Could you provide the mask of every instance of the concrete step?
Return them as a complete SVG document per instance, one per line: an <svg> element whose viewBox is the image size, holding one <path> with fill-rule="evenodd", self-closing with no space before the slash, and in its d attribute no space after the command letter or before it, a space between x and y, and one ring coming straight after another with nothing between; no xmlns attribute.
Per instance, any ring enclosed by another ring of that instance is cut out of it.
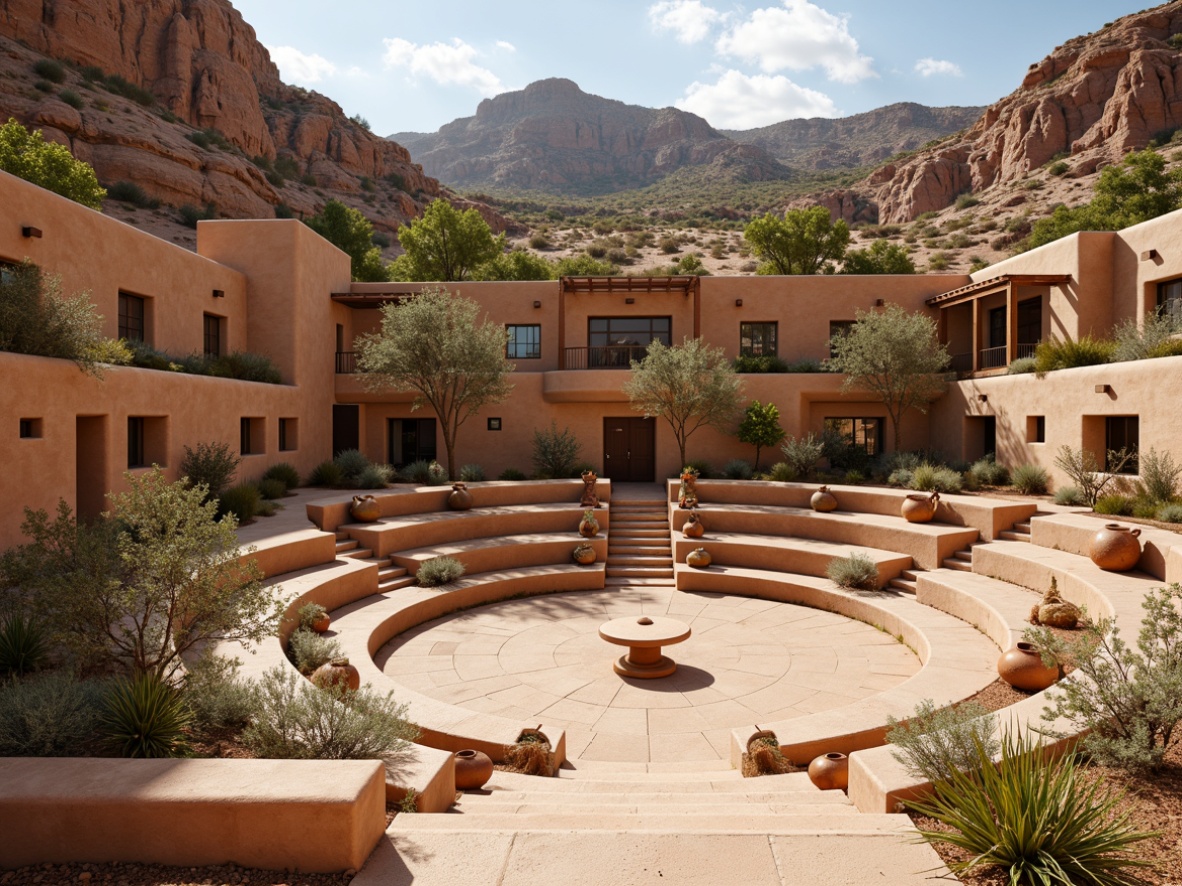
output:
<svg viewBox="0 0 1182 886"><path fill-rule="evenodd" d="M888 586L904 593L915 595L917 588L917 581L900 578L895 578L890 580Z"/></svg>
<svg viewBox="0 0 1182 886"><path fill-rule="evenodd" d="M605 580L604 584L605 588L657 587L673 587L673 578L661 577L613 577L609 575Z"/></svg>
<svg viewBox="0 0 1182 886"><path fill-rule="evenodd" d="M782 801L756 801L720 802L712 795L696 804L685 803L643 802L595 803L595 815L646 815L658 818L682 816L689 820L705 815L744 817L750 815L858 815L857 807L835 803L801 803L792 798L786 798ZM582 816L589 814L586 802L538 802L532 798L517 802L505 801L493 804L469 803L466 796L449 813L475 817L518 815Z"/></svg>
<svg viewBox="0 0 1182 886"><path fill-rule="evenodd" d="M343 540L338 539L335 546L336 553L338 556L350 550L357 549L360 542L347 538Z"/></svg>
<svg viewBox="0 0 1182 886"><path fill-rule="evenodd" d="M621 791L617 797L595 799L596 809L618 806L664 805L670 808L679 807L679 811L693 811L697 808L713 810L719 808L717 804L741 806L746 803L774 803L780 805L800 804L813 808L830 804L837 810L857 811L845 795L813 788L798 791L738 792L687 791L683 792L652 792L642 785L643 790ZM498 806L524 804L537 804L555 807L579 802L583 804L579 811L586 811L587 797L563 791L491 790L484 791L463 793L459 802L463 808L484 811Z"/></svg>
<svg viewBox="0 0 1182 886"><path fill-rule="evenodd" d="M644 545L624 546L609 544L608 551L609 560L618 557L662 557L672 562L672 546Z"/></svg>
<svg viewBox="0 0 1182 886"><path fill-rule="evenodd" d="M972 564L973 555L971 549L959 550L953 554L953 558Z"/></svg>
<svg viewBox="0 0 1182 886"><path fill-rule="evenodd" d="M378 574L379 582L385 580L401 577L407 575L407 571L406 567L394 566L388 559L384 561L379 561L379 569Z"/></svg>
<svg viewBox="0 0 1182 886"><path fill-rule="evenodd" d="M630 536L620 537L612 533L609 537L609 547L629 548L654 546L671 549L672 545L671 536Z"/></svg>
<svg viewBox="0 0 1182 886"><path fill-rule="evenodd" d="M942 566L949 569L966 572L972 572L972 566L971 562L953 558L943 560Z"/></svg>
<svg viewBox="0 0 1182 886"><path fill-rule="evenodd" d="M1003 530L998 533L998 538L1011 541L1027 542L1031 542L1031 534L1028 532L1010 531Z"/></svg>
<svg viewBox="0 0 1182 886"><path fill-rule="evenodd" d="M608 534L611 539L632 538L654 538L671 539L671 534L668 528L646 528L642 529L630 528L621 528L612 523Z"/></svg>
<svg viewBox="0 0 1182 886"><path fill-rule="evenodd" d="M654 512L643 512L639 511L622 513L612 510L612 521L613 525L621 524L625 525L634 524L645 524L657 522L664 523L668 522L668 515L662 511Z"/></svg>
<svg viewBox="0 0 1182 886"><path fill-rule="evenodd" d="M635 555L613 555L609 552L608 562L608 569L624 567L652 567L672 569L672 556L668 554L655 556Z"/></svg>
<svg viewBox="0 0 1182 886"><path fill-rule="evenodd" d="M379 580L377 589L379 593L397 590L403 588L417 585L417 578L408 575L403 577L398 577L386 580Z"/></svg>
<svg viewBox="0 0 1182 886"><path fill-rule="evenodd" d="M337 541L343 541L348 540L350 536L347 530L341 530L337 529L334 534Z"/></svg>
<svg viewBox="0 0 1182 886"><path fill-rule="evenodd" d="M660 816L625 813L508 813L467 816L455 813L398 816L387 833L412 834L425 831L473 832L480 831L535 832L576 830L581 831L622 831L729 834L755 833L760 834L914 834L911 820L904 814L874 814L820 813L802 806L794 812L770 814L717 815L711 809L672 817L664 822Z"/></svg>
<svg viewBox="0 0 1182 886"><path fill-rule="evenodd" d="M1031 534L1031 524L1028 520L1024 522L1016 522L1013 526L1013 531L1026 534Z"/></svg>
<svg viewBox="0 0 1182 886"><path fill-rule="evenodd" d="M362 560L371 558L373 555L373 550L366 548L354 548L343 553L337 552L338 557ZM355 541L353 544L356 545Z"/></svg>
<svg viewBox="0 0 1182 886"><path fill-rule="evenodd" d="M671 581L674 575L673 568L629 566L615 566L607 565L606 570L606 576L616 578L664 578Z"/></svg>

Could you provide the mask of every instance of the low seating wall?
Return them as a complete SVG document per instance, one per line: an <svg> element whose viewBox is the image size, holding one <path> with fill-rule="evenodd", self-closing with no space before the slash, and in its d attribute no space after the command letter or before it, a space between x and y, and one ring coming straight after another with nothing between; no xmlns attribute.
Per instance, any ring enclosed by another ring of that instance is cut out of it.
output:
<svg viewBox="0 0 1182 886"><path fill-rule="evenodd" d="M260 568L265 579L332 562L336 558L335 547L335 538L332 533L311 529L283 533L252 544L244 548L244 552L240 558L242 562L253 560Z"/></svg>
<svg viewBox="0 0 1182 886"><path fill-rule="evenodd" d="M1081 514L1068 513L1037 517L1031 520L1031 538L1034 545L1066 551L1088 558L1091 539L1109 521L1142 531L1139 538L1143 552L1136 568L1166 582L1182 582L1182 536L1170 531L1124 522L1114 517L1103 520Z"/></svg>
<svg viewBox="0 0 1182 886"><path fill-rule="evenodd" d="M678 538L673 542L676 563L685 563L688 554L699 547L705 548L716 565L732 566L824 577L832 560L856 552L868 557L876 563L878 570L878 585L883 586L912 566L912 556L873 548L851 545L837 546L805 538L748 535L722 536L711 533L698 539Z"/></svg>
<svg viewBox="0 0 1182 886"><path fill-rule="evenodd" d="M581 543L587 543L596 551L597 561L602 562L607 558L607 539L601 536L586 540L574 533L561 536L549 535L519 535L462 541L425 548L400 551L389 556L392 563L407 569L409 574L416 575L423 562L438 556L449 556L461 562L468 574L496 572L519 567L565 564L571 562L573 550Z"/></svg>

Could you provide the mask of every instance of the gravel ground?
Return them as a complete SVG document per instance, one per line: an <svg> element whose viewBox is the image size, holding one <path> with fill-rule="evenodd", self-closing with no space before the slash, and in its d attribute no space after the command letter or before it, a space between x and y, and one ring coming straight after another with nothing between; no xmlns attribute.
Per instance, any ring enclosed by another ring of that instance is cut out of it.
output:
<svg viewBox="0 0 1182 886"><path fill-rule="evenodd" d="M110 884L114 886L252 886L343 886L351 881L356 872L350 871L340 874L304 874L246 869L234 866L220 866L197 868L181 868L144 864L78 864L39 865L0 873L1 886L60 886L82 884Z"/></svg>

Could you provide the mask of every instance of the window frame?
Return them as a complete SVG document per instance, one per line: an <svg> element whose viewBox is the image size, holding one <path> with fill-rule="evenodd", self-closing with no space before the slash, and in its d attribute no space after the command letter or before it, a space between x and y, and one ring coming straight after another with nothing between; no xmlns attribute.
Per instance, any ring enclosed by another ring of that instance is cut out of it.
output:
<svg viewBox="0 0 1182 886"><path fill-rule="evenodd" d="M739 332L739 355L754 357L778 357L778 321L741 321ZM757 326L763 329L758 350L755 344ZM767 343L770 337L770 348Z"/></svg>
<svg viewBox="0 0 1182 886"><path fill-rule="evenodd" d="M146 418L142 416L127 416L127 468L130 470L148 467L147 459L146 434Z"/></svg>
<svg viewBox="0 0 1182 886"><path fill-rule="evenodd" d="M505 324L508 335L506 346L506 358L519 360L532 359L541 359L541 324ZM517 337L517 332L526 332L527 334L524 340Z"/></svg>
<svg viewBox="0 0 1182 886"><path fill-rule="evenodd" d="M1139 475L1139 415L1120 415L1118 416L1105 416L1105 440L1104 469L1106 473L1116 473L1133 476ZM1126 447L1133 455L1120 472L1111 471L1112 466L1107 453L1121 449Z"/></svg>
<svg viewBox="0 0 1182 886"><path fill-rule="evenodd" d="M222 356L222 326L224 318L218 315L203 312L203 356L216 358Z"/></svg>
<svg viewBox="0 0 1182 886"><path fill-rule="evenodd" d="M147 342L147 298L120 290L118 294L118 337L130 342Z"/></svg>
<svg viewBox="0 0 1182 886"><path fill-rule="evenodd" d="M850 446L857 446L865 450L868 456L873 457L885 451L885 438L886 418L879 416L825 416L823 420L823 428L828 429L832 428L842 435ZM844 429L834 426L838 422L851 422L850 429L848 435ZM873 423L876 428L872 439L866 432L865 424ZM859 442L859 431L862 438ZM862 424L861 430L858 423Z"/></svg>

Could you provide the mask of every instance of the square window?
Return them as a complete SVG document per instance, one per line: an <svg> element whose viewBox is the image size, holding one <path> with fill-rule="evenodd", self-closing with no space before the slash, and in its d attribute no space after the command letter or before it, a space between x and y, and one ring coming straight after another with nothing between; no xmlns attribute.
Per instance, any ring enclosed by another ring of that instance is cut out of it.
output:
<svg viewBox="0 0 1182 886"><path fill-rule="evenodd" d="M294 418L280 418L278 421L279 443L279 451L293 451L298 449L298 419Z"/></svg>
<svg viewBox="0 0 1182 886"><path fill-rule="evenodd" d="M265 419L260 417L241 417L240 422L240 454L245 455L261 454L265 452Z"/></svg>
<svg viewBox="0 0 1182 886"><path fill-rule="evenodd" d="M506 355L508 359L539 359L541 355L540 334L540 325L534 324L532 325L511 325L507 326L508 334L508 339Z"/></svg>
<svg viewBox="0 0 1182 886"><path fill-rule="evenodd" d="M128 341L146 341L145 302L144 298L126 293L120 291L118 299L118 336Z"/></svg>
<svg viewBox="0 0 1182 886"><path fill-rule="evenodd" d="M38 418L21 418L19 421L19 437L22 439L37 439L42 437L42 419Z"/></svg>
<svg viewBox="0 0 1182 886"><path fill-rule="evenodd" d="M741 356L778 356L778 324L774 322L762 322L748 323L740 323L740 346L739 351Z"/></svg>
<svg viewBox="0 0 1182 886"><path fill-rule="evenodd" d="M1028 443L1046 443L1046 421L1045 416L1027 416L1027 432L1026 437Z"/></svg>
<svg viewBox="0 0 1182 886"><path fill-rule="evenodd" d="M166 466L167 442L167 418L158 416L129 416L127 420L127 465L129 469L146 467L153 465Z"/></svg>
<svg viewBox="0 0 1182 886"><path fill-rule="evenodd" d="M1138 455L1139 449L1139 416L1107 416L1105 420L1105 471L1134 475L1139 473ZM1133 456L1122 465L1115 463L1112 455L1123 451Z"/></svg>
<svg viewBox="0 0 1182 886"><path fill-rule="evenodd" d="M883 451L884 443L885 419L876 417L852 418L839 417L825 417L824 422L826 430L832 430L844 437L849 447L862 449L870 456L874 456Z"/></svg>
<svg viewBox="0 0 1182 886"><path fill-rule="evenodd" d="M206 357L217 357L222 355L222 326L224 318L209 314L203 314L203 352Z"/></svg>
<svg viewBox="0 0 1182 886"><path fill-rule="evenodd" d="M502 430L502 419L499 417L490 417L487 421L487 429L490 431L498 431Z"/></svg>

